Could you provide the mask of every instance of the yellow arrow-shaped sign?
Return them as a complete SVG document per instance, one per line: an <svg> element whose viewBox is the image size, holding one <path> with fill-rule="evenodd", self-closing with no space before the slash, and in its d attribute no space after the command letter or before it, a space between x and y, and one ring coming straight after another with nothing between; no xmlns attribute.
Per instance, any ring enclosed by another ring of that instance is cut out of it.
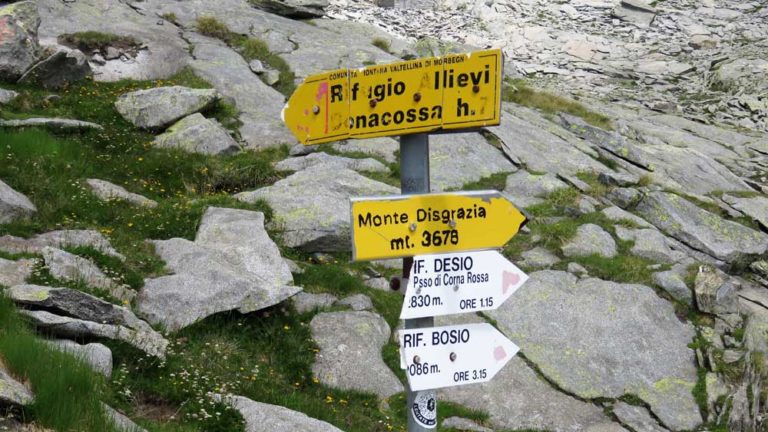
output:
<svg viewBox="0 0 768 432"><path fill-rule="evenodd" d="M442 194L404 195L400 196L356 198L351 200L353 260L368 260L450 252L500 248L527 222L525 216L497 191L476 191Z"/></svg>
<svg viewBox="0 0 768 432"><path fill-rule="evenodd" d="M309 145L352 138L367 138L428 132L440 129L460 129L496 125L500 123L501 91L503 56L501 50L494 49L463 54L453 54L441 57L423 58L408 61L355 69L337 70L307 77L291 96L282 113L283 121L301 143Z"/></svg>

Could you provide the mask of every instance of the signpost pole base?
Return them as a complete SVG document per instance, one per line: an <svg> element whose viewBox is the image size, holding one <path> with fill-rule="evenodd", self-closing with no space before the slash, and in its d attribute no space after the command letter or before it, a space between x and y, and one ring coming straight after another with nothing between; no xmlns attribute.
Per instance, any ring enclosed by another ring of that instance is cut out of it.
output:
<svg viewBox="0 0 768 432"><path fill-rule="evenodd" d="M430 193L429 170L429 137L427 133L400 136L400 153L401 195ZM408 388L407 394L408 432L425 432L436 428L437 419L436 414L436 401L435 392L430 390L414 392ZM408 319L404 320L404 329L412 329L434 327L434 318L429 316L424 318ZM403 263L403 283L401 289L405 290L414 258L404 258Z"/></svg>

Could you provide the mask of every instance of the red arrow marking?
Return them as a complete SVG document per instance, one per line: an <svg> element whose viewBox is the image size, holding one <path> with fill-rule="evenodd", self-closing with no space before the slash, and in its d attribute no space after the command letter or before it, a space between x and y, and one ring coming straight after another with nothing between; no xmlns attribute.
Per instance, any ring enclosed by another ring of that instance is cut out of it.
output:
<svg viewBox="0 0 768 432"><path fill-rule="evenodd" d="M320 84L317 92L316 99L319 103L323 96L325 97L325 124L324 133L328 134L328 121L329 99L329 86L327 81Z"/></svg>
<svg viewBox="0 0 768 432"><path fill-rule="evenodd" d="M503 294L506 294L508 290L511 285L516 285L520 281L520 277L518 274L505 271L504 270L502 280L502 290Z"/></svg>
<svg viewBox="0 0 768 432"><path fill-rule="evenodd" d="M506 352L502 346L497 346L494 350L494 358L496 361L500 361L506 358L507 357L507 353Z"/></svg>

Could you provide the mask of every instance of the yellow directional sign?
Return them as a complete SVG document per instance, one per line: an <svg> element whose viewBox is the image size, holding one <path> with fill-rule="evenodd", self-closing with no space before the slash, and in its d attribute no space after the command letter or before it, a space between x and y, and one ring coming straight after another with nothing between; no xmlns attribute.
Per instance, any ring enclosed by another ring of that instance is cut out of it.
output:
<svg viewBox="0 0 768 432"><path fill-rule="evenodd" d="M303 84L297 88L282 111L283 120L299 141L305 144L319 144L325 142L346 139L349 135L349 125L348 121L349 109L348 99L349 79L349 71L344 69L311 76L306 78Z"/></svg>
<svg viewBox="0 0 768 432"><path fill-rule="evenodd" d="M467 251L502 247L522 226L526 220L525 216L497 191L478 191L446 194L407 195L369 198L356 198L351 200L353 260L368 260L460 251Z"/></svg>
<svg viewBox="0 0 768 432"><path fill-rule="evenodd" d="M310 145L350 138L365 138L426 132L441 129L458 129L494 125L500 123L501 88L503 57L501 50L497 49L462 54L454 54L441 57L433 57L357 69L341 70L310 76L296 89L283 110L283 120L300 142Z"/></svg>

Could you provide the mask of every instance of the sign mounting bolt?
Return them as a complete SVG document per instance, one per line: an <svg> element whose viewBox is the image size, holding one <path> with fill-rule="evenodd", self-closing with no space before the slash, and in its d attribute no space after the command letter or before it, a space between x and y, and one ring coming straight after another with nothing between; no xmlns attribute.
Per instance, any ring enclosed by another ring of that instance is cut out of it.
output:
<svg viewBox="0 0 768 432"><path fill-rule="evenodd" d="M474 93L478 93L480 91L480 87L478 85L474 85L472 88L472 90Z"/></svg>
<svg viewBox="0 0 768 432"><path fill-rule="evenodd" d="M417 225L414 223L412 223L409 227L409 228L411 232L415 232L417 228Z"/></svg>
<svg viewBox="0 0 768 432"><path fill-rule="evenodd" d="M417 354L413 359L413 363L418 364L422 363L421 362L421 360L419 356Z"/></svg>
<svg viewBox="0 0 768 432"><path fill-rule="evenodd" d="M320 111L320 107L316 105L314 105L312 110L314 114L318 114Z"/></svg>
<svg viewBox="0 0 768 432"><path fill-rule="evenodd" d="M418 92L414 94L413 98L415 102L419 102L421 99L421 94Z"/></svg>
<svg viewBox="0 0 768 432"><path fill-rule="evenodd" d="M371 108L375 108L377 104L377 100L375 99L371 99L369 102L369 104Z"/></svg>
<svg viewBox="0 0 768 432"><path fill-rule="evenodd" d="M449 223L448 223L451 228L455 228L457 224L455 220L450 220Z"/></svg>
<svg viewBox="0 0 768 432"><path fill-rule="evenodd" d="M458 291L460 287L458 286L460 285L456 285L453 287L454 291Z"/></svg>
<svg viewBox="0 0 768 432"><path fill-rule="evenodd" d="M389 283L390 289L394 291L398 291L399 290L401 286L401 282L399 277L395 277L391 278Z"/></svg>
<svg viewBox="0 0 768 432"><path fill-rule="evenodd" d="M454 362L456 360L457 356L458 355L454 352L451 352L449 356L450 361Z"/></svg>

